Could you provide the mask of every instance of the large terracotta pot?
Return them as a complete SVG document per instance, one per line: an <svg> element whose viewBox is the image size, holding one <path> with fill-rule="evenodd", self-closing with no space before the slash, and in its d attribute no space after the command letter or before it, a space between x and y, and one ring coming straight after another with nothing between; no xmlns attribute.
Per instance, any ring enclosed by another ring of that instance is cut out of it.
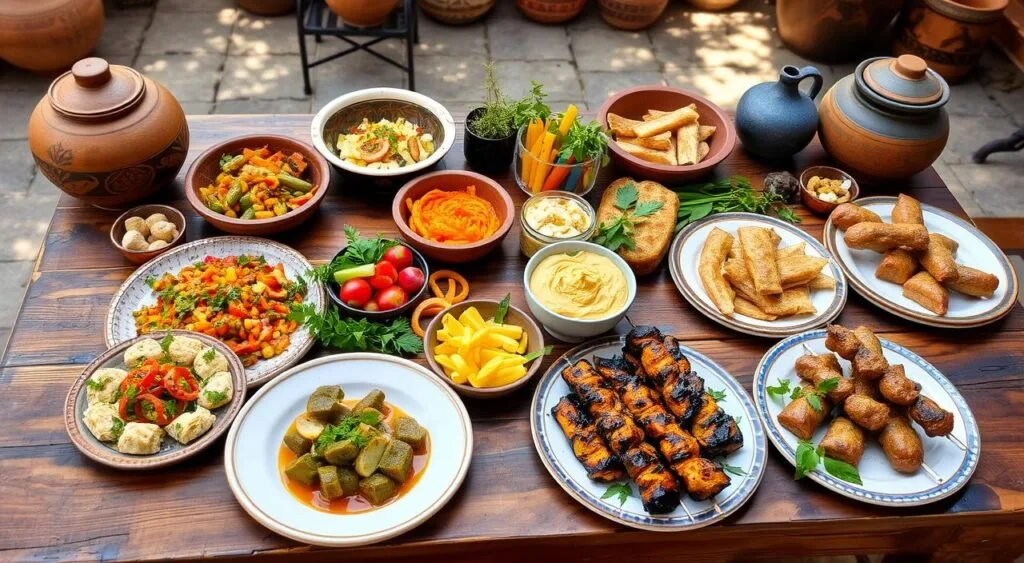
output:
<svg viewBox="0 0 1024 563"><path fill-rule="evenodd" d="M780 38L791 50L802 56L816 61L829 62L843 62L864 56L864 52L894 18L901 8L903 0L776 0L776 21Z"/></svg>
<svg viewBox="0 0 1024 563"><path fill-rule="evenodd" d="M825 149L840 166L863 182L906 178L927 168L939 157L947 141L949 130L948 116L943 106L949 100L950 90L945 81L920 58L912 55L903 55L898 58L880 57L866 60L859 64L854 74L842 78L826 93L819 107L819 137Z"/></svg>
<svg viewBox="0 0 1024 563"><path fill-rule="evenodd" d="M35 0L31 1L5 0L0 2L0 57L13 65L36 72L43 72L63 70L92 51L102 35L104 24L103 0Z"/></svg>
<svg viewBox="0 0 1024 563"><path fill-rule="evenodd" d="M730 8L739 3L740 0L688 0L689 4L698 9L708 11L718 11Z"/></svg>
<svg viewBox="0 0 1024 563"><path fill-rule="evenodd" d="M1008 4L1008 0L913 0L908 10L904 11L899 20L897 33L893 45L894 54L910 53L919 56L928 62L929 66L950 82L959 82L974 68L988 43L993 27Z"/></svg>
<svg viewBox="0 0 1024 563"><path fill-rule="evenodd" d="M419 5L427 15L439 21L447 24L462 25L473 22L481 18L491 10L495 4L497 0L418 0Z"/></svg>
<svg viewBox="0 0 1024 563"><path fill-rule="evenodd" d="M173 180L184 162L189 145L189 131L182 108L168 89L126 66L110 65L99 57L80 60L52 83L46 96L38 103L29 120L29 144L39 170L53 183L67 194L101 207L117 207L145 198Z"/></svg>
<svg viewBox="0 0 1024 563"><path fill-rule="evenodd" d="M398 6L400 0L326 0L328 7L334 12L347 24L354 27L375 27L384 23L388 17Z"/></svg>
<svg viewBox="0 0 1024 563"><path fill-rule="evenodd" d="M238 6L255 15L271 17L286 14L295 9L296 4L296 0L238 0Z"/></svg>
<svg viewBox="0 0 1024 563"><path fill-rule="evenodd" d="M551 24L563 23L576 17L585 7L587 0L516 0L516 5L525 16L540 23Z"/></svg>
<svg viewBox="0 0 1024 563"><path fill-rule="evenodd" d="M658 20L668 4L668 0L598 0L601 15L605 22L614 27L626 30L636 30L648 27Z"/></svg>

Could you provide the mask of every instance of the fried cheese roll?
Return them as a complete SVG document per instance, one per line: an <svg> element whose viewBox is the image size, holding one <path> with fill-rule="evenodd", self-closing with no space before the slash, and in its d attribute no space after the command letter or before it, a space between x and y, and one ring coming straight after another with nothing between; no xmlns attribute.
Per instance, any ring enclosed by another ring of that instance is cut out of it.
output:
<svg viewBox="0 0 1024 563"><path fill-rule="evenodd" d="M910 252L901 248L896 248L886 252L875 271L875 275L878 279L901 285L911 278L918 270L919 264L917 258L913 256Z"/></svg>
<svg viewBox="0 0 1024 563"><path fill-rule="evenodd" d="M892 223L913 224L920 225L924 224L922 208L919 201L912 197L902 193L898 195L897 200L892 210Z"/></svg>
<svg viewBox="0 0 1024 563"><path fill-rule="evenodd" d="M825 435L819 444L826 456L843 461L854 466L858 464L863 454L865 446L865 435L864 431L848 419L839 415L832 420Z"/></svg>
<svg viewBox="0 0 1024 563"><path fill-rule="evenodd" d="M915 473L923 463L924 457L923 447L920 437L912 427L905 416L893 413L888 419L878 439L889 463L897 471L903 473Z"/></svg>
<svg viewBox="0 0 1024 563"><path fill-rule="evenodd" d="M777 267L783 288L788 288L805 285L816 276L820 273L823 268L828 264L829 260L826 258L804 255L801 254L784 258L779 258L777 262Z"/></svg>
<svg viewBox="0 0 1024 563"><path fill-rule="evenodd" d="M844 241L850 249L865 249L883 253L889 250L902 247L911 250L923 251L928 247L928 231L923 225L870 223L859 223L850 227L844 234Z"/></svg>
<svg viewBox="0 0 1024 563"><path fill-rule="evenodd" d="M755 291L761 295L774 295L781 294L783 290L776 257L776 244L773 240L771 230L763 227L739 227L738 235L744 262L751 276Z"/></svg>
<svg viewBox="0 0 1024 563"><path fill-rule="evenodd" d="M903 296L908 298L937 315L945 315L948 310L949 298L948 291L930 274L926 271L920 271L903 285Z"/></svg>
<svg viewBox="0 0 1024 563"><path fill-rule="evenodd" d="M949 249L951 253L955 254L958 251L959 243L953 239L945 235L938 233L930 233L930 236L933 236L943 244Z"/></svg>
<svg viewBox="0 0 1024 563"><path fill-rule="evenodd" d="M831 222L841 230L845 230L856 224L865 222L878 223L882 223L880 216L873 212L853 203L842 203L835 208L830 215Z"/></svg>
<svg viewBox="0 0 1024 563"><path fill-rule="evenodd" d="M773 321L777 319L778 315L771 315L765 312L752 302L742 297L737 295L734 300L734 308L736 313L759 320L769 321Z"/></svg>
<svg viewBox="0 0 1024 563"><path fill-rule="evenodd" d="M705 290L716 307L723 314L727 316L733 316L735 292L722 274L723 264L735 242L731 235L716 227L709 234L700 254L698 272Z"/></svg>
<svg viewBox="0 0 1024 563"><path fill-rule="evenodd" d="M967 266L957 264L957 269L958 275L957 279L946 284L947 288L956 292L970 296L982 298L988 298L992 296L999 285L999 280L995 275Z"/></svg>
<svg viewBox="0 0 1024 563"><path fill-rule="evenodd" d="M945 243L937 235L931 234L929 237L929 243L927 248L920 256L920 262L922 267L931 274L933 278L940 283L945 284L956 281L959 276L957 265L954 258L953 253Z"/></svg>

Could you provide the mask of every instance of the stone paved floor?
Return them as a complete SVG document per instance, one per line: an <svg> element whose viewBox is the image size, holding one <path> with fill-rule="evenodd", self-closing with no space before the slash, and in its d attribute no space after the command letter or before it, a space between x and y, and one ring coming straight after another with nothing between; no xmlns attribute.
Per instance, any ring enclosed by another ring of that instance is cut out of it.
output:
<svg viewBox="0 0 1024 563"><path fill-rule="evenodd" d="M609 93L634 85L660 83L696 90L723 106L732 106L749 85L776 78L782 64L813 64L785 50L773 30L772 7L764 0L744 0L736 9L723 13L694 12L681 0L673 0L664 17L648 31L626 32L610 29L599 17L593 1L582 16L563 26L544 26L522 18L511 0L499 0L499 6L486 20L466 27L447 27L421 16L420 41L415 50L418 89L457 111L471 109L482 97L483 63L490 57L507 92L519 96L534 78L544 83L554 106L571 102L594 111ZM189 114L264 113L309 113L342 93L372 86L407 87L405 73L361 52L313 69L313 96L303 95L294 15L272 18L252 16L235 8L234 0L160 0L155 7L127 10L107 9L107 26L96 54L116 63L131 65L171 88ZM1024 126L1024 75L998 51L987 52L978 71L966 84L954 86L949 108L952 124L951 140L936 167L965 209L972 215L1024 216L1024 153L994 156L987 165L973 165L968 156L979 144ZM59 192L36 172L26 144L26 123L32 108L45 92L51 78L32 75L0 62L0 247L0 287L25 289ZM0 300L0 351L4 347L22 299ZM826 77L826 88L853 70L855 65L816 65ZM308 43L311 53L327 54L340 45L328 37L322 44ZM404 60L404 47L393 41L382 49Z"/></svg>

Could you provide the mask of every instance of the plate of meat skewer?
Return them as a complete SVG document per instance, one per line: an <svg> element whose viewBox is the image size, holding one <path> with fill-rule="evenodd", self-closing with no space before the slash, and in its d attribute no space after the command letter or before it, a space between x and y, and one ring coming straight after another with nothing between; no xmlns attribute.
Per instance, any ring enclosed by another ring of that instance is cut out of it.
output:
<svg viewBox="0 0 1024 563"><path fill-rule="evenodd" d="M730 516L752 496L763 476L766 457L765 433L752 402L741 385L718 364L653 327L640 326L625 336L610 336L583 344L556 360L538 384L531 406L531 427L534 444L545 467L568 494L595 513L627 526L654 531L678 531L706 526Z"/></svg>
<svg viewBox="0 0 1024 563"><path fill-rule="evenodd" d="M786 459L796 467L796 477L805 476L834 492L863 502L886 506L911 506L927 504L948 497L966 485L978 465L980 453L980 433L972 412L957 388L932 365L913 352L893 342L877 338L869 328L861 326L853 330L834 324L823 330L814 330L786 338L766 353L754 376L754 401L769 438Z"/></svg>

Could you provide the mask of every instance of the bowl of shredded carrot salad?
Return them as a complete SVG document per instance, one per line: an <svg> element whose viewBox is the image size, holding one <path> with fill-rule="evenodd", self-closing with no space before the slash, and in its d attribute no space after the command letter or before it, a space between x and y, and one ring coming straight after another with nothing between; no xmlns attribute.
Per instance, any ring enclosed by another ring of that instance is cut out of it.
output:
<svg viewBox="0 0 1024 563"><path fill-rule="evenodd" d="M474 172L462 170L444 170L423 175L408 182L397 194L392 205L393 219L406 241L414 248L430 258L447 263L461 263L478 259L495 249L511 228L515 215L513 202L505 189L492 179Z"/></svg>
<svg viewBox="0 0 1024 563"><path fill-rule="evenodd" d="M271 234L291 228L309 218L322 201L330 179L330 165L313 148L297 140L282 136L255 135L233 139L212 147L197 158L186 176L186 196L197 213L223 231L239 234Z"/></svg>
<svg viewBox="0 0 1024 563"><path fill-rule="evenodd" d="M287 319L292 304L301 303L309 289L302 277L292 281L286 276L283 264L271 264L261 255L243 255L221 257L207 256L202 260L181 268L176 274L166 273L161 276L147 278L146 282L157 298L156 302L133 312L138 335L173 329L184 329L209 335L222 341L249 367L264 359L270 359L283 353L290 346L290 335L298 329L297 323Z"/></svg>

